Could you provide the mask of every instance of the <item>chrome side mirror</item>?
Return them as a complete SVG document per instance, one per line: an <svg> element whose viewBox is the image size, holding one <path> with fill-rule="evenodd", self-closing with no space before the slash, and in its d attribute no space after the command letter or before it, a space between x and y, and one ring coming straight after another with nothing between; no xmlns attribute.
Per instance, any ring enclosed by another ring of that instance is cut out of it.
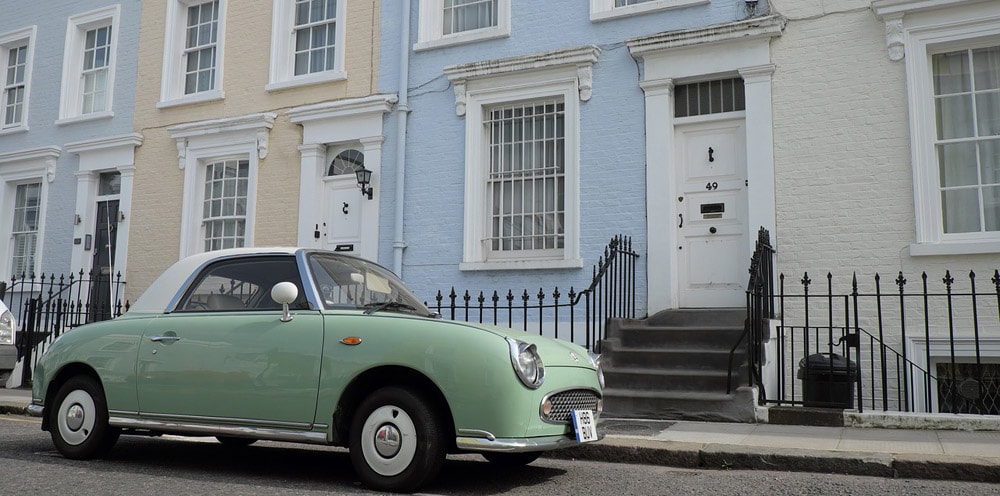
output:
<svg viewBox="0 0 1000 496"><path fill-rule="evenodd" d="M276 302L282 305L282 316L280 320L284 322L292 321L292 317L289 310L289 304L295 301L298 295L298 290L294 283L285 281L274 285L271 290L271 298Z"/></svg>

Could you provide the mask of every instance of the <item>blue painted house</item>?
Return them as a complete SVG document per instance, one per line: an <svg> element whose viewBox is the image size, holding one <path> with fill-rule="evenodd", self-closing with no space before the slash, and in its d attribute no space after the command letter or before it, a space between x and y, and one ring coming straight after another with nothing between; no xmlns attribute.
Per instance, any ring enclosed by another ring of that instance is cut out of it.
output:
<svg viewBox="0 0 1000 496"><path fill-rule="evenodd" d="M480 291L587 287L594 267L614 234L630 236L640 256L636 280L638 315L682 307L742 307L747 267L757 227L774 227L769 41L782 33L783 19L771 15L765 2L741 0L559 0L543 2L429 0L383 2L379 92L399 95L399 108L387 116L385 156L396 156L382 169L382 227L378 259L395 270L422 297L430 300L438 290Z"/></svg>
<svg viewBox="0 0 1000 496"><path fill-rule="evenodd" d="M92 1L52 0L44 2L17 2L17 8L7 8L0 22L0 58L4 84L0 98L0 274L3 280L41 274L66 274L82 270L109 273L124 271L135 147L141 144L141 137L132 130L140 0L96 0Z"/></svg>

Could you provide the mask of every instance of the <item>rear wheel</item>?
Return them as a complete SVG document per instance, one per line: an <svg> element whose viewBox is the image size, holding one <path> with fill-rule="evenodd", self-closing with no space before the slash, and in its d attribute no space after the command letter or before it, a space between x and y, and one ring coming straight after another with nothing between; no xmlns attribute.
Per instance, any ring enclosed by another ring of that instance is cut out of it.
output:
<svg viewBox="0 0 1000 496"><path fill-rule="evenodd" d="M108 426L108 409L102 388L96 380L88 376L78 376L70 379L57 391L54 404L55 409L50 420L50 432L54 445L63 456L73 459L89 459L103 456L111 449L119 437L120 431Z"/></svg>
<svg viewBox="0 0 1000 496"><path fill-rule="evenodd" d="M350 430L349 444L351 461L361 481L371 489L399 492L412 492L435 477L442 467L446 453L446 444L438 413L425 398L406 389L395 387L388 387L378 390L366 398L355 413Z"/></svg>
<svg viewBox="0 0 1000 496"><path fill-rule="evenodd" d="M490 452L482 453L482 456L488 461L499 466L513 467L526 465L532 463L540 457L541 453L539 450L534 452L524 452L506 453Z"/></svg>

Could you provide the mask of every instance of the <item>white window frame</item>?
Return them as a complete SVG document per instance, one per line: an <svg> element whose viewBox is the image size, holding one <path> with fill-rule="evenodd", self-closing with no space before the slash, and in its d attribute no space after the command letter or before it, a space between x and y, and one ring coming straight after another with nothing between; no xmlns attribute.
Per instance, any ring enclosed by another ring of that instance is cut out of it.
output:
<svg viewBox="0 0 1000 496"><path fill-rule="evenodd" d="M443 22L444 0L419 0L418 40L413 49L417 51L500 38L509 37L511 30L511 0L498 0L497 9L497 26L456 33L447 35L443 34Z"/></svg>
<svg viewBox="0 0 1000 496"><path fill-rule="evenodd" d="M13 224L13 215L15 204L17 185L37 182L41 184L38 227L33 269L36 275L39 272L44 245L44 235L46 228L48 185L54 180L56 162L62 150L58 147L43 148L0 154L0 239L5 239L6 243L0 243L0 273L5 278L9 278L12 270Z"/></svg>
<svg viewBox="0 0 1000 496"><path fill-rule="evenodd" d="M346 34L348 27L346 16L346 0L337 0L335 54L334 69L301 75L294 75L295 29L295 0L273 0L270 72L270 79L265 88L268 92L301 86L343 80L347 78L344 59L345 55Z"/></svg>
<svg viewBox="0 0 1000 496"><path fill-rule="evenodd" d="M118 45L118 33L120 29L120 4L107 7L70 17L67 23L59 117L57 124L65 124L79 121L113 117L112 105L116 66L116 57ZM105 102L104 109L83 113L83 60L86 42L86 35L88 31L110 26L108 71Z"/></svg>
<svg viewBox="0 0 1000 496"><path fill-rule="evenodd" d="M263 113L178 125L167 129L177 143L179 166L183 170L184 180L179 257L183 257L204 252L205 241L202 220L206 168L208 164L229 160L249 160L249 170L247 196L245 246L253 246L259 163L267 156L269 130L273 127L276 114Z"/></svg>
<svg viewBox="0 0 1000 496"><path fill-rule="evenodd" d="M694 5L702 5L710 3L710 0L652 0L647 2L621 7L615 7L615 0L590 0L590 21L596 22L630 16L671 9L686 7Z"/></svg>
<svg viewBox="0 0 1000 496"><path fill-rule="evenodd" d="M32 26L0 35L0 70L0 81L6 83L6 71L9 52L11 48L19 47L26 43L27 49L24 85L24 94L20 123L3 128L6 112L6 98L4 94L0 94L0 129L0 135L21 132L29 130L28 122L30 105L29 103L32 83L32 69L34 58L34 50L37 31L37 26Z"/></svg>
<svg viewBox="0 0 1000 496"><path fill-rule="evenodd" d="M460 271L574 268L582 267L582 260L579 255L580 177L579 166L580 122L579 86L576 77L576 68L548 73L543 80L535 82L517 82L501 79L470 83L466 104L465 199L464 240L463 261L460 265ZM492 256L488 245L491 234L490 214L488 207L487 179L489 166L489 137L484 127L484 116L490 107L512 101L561 98L564 103L565 172L564 177L564 247L553 256L538 256L543 252L550 255L554 250L511 252Z"/></svg>
<svg viewBox="0 0 1000 496"><path fill-rule="evenodd" d="M894 60L905 59L910 125L910 136L915 218L915 241L910 246L910 256L922 256L1000 253L1000 232L945 234L942 219L937 156L935 146L937 140L932 65L931 59L933 54L956 49L1000 45L1000 6L993 2L977 2L973 0L929 0L918 5L892 0L879 0L872 3L875 14L886 21L889 56Z"/></svg>
<svg viewBox="0 0 1000 496"><path fill-rule="evenodd" d="M184 94L185 84L185 32L187 25L187 8L214 1L212 0L169 0L167 4L166 25L164 35L164 47L161 83L161 93L157 108L163 108L224 99L223 86L224 72L227 0L219 0L218 25L218 37L216 42L215 85L213 89L188 95Z"/></svg>

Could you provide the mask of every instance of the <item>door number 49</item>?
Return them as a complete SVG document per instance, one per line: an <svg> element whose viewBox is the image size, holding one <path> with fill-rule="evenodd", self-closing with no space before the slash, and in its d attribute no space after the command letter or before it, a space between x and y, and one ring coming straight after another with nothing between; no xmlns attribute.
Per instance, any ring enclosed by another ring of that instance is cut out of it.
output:
<svg viewBox="0 0 1000 496"><path fill-rule="evenodd" d="M717 190L719 185L718 186L718 182L710 182L706 184L706 189L710 191Z"/></svg>

